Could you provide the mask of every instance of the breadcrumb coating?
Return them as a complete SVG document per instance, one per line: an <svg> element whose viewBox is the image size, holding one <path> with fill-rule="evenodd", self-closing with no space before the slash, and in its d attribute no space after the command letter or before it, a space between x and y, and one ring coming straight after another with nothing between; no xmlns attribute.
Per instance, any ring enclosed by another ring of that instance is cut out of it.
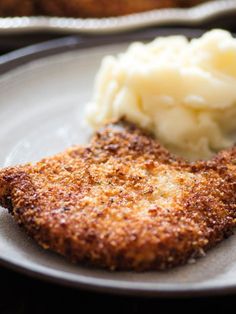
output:
<svg viewBox="0 0 236 314"><path fill-rule="evenodd" d="M0 170L0 204L8 209L17 221L43 248L52 250L65 256L73 262L87 263L108 269L133 270L139 271L148 270L161 270L185 263L197 257L232 233L232 229L236 224L236 148L222 152L212 160L189 163L173 156L149 135L132 125L123 121L118 123L108 125L97 133L87 147L72 147L64 152L36 163L13 167Z"/></svg>

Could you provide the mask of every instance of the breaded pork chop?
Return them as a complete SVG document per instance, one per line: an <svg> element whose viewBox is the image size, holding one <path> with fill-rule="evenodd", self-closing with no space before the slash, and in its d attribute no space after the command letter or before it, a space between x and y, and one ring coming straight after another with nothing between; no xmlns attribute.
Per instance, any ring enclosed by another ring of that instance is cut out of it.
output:
<svg viewBox="0 0 236 314"><path fill-rule="evenodd" d="M45 0L35 0L39 7L39 11L46 15L66 16L79 17L104 17L125 15L140 12L156 9L164 8L177 7L187 7L195 5L203 2L207 0L134 0L112 0L114 1L106 0L99 0L101 1L93 0L55 0L51 1Z"/></svg>
<svg viewBox="0 0 236 314"><path fill-rule="evenodd" d="M23 16L34 15L34 4L32 0L0 0L0 16L17 16L15 15Z"/></svg>
<svg viewBox="0 0 236 314"><path fill-rule="evenodd" d="M139 12L162 8L175 7L190 7L208 0L134 0L112 0L114 1L106 0L34 0L0 0L0 16L44 15L76 17L104 17L124 15Z"/></svg>
<svg viewBox="0 0 236 314"><path fill-rule="evenodd" d="M211 161L189 164L172 156L150 136L130 124L120 123L107 126L96 134L88 147L73 147L60 154L42 160L38 163L4 169L0 171L0 204L9 209L16 220L42 247L58 252L75 262L84 262L111 269L149 270L169 268L186 262L200 255L229 235L236 224L236 179L235 174L236 148L224 152Z"/></svg>

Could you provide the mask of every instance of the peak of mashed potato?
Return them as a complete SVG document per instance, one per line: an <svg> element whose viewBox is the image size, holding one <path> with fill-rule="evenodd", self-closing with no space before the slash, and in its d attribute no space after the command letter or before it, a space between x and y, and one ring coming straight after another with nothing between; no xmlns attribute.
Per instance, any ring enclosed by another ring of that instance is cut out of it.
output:
<svg viewBox="0 0 236 314"><path fill-rule="evenodd" d="M213 30L204 34L201 38L188 41L184 36L160 37L147 44L141 43L132 43L127 51L116 56L108 56L104 58L96 78L94 94L87 111L87 118L90 124L96 129L111 119L123 117L143 128L153 132L158 140L172 152L191 160L200 159L206 159L212 156L215 152L230 146L234 143L233 138L236 132L236 41L229 32L222 30Z"/></svg>

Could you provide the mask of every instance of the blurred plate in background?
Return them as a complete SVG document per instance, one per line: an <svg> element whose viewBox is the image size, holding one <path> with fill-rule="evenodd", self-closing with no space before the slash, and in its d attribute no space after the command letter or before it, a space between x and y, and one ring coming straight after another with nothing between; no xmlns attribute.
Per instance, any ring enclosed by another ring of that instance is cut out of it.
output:
<svg viewBox="0 0 236 314"><path fill-rule="evenodd" d="M35 32L78 33L97 34L111 33L137 29L150 26L177 25L183 25L192 26L207 22L219 16L219 15L223 16L236 11L236 0L215 0L187 9L174 8L172 9L161 9L118 17L102 18L76 18L42 17L26 17L0 18L0 34L11 34Z"/></svg>

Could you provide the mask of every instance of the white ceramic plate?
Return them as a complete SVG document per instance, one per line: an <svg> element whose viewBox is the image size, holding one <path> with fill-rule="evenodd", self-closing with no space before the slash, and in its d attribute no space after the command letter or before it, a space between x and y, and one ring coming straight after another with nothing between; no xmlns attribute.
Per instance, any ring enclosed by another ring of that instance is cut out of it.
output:
<svg viewBox="0 0 236 314"><path fill-rule="evenodd" d="M68 18L46 17L26 17L4 18L0 18L0 34L20 33L31 32L45 32L45 31L65 33L71 32L78 33L91 33L98 34L124 31L133 29L137 29L149 26L178 25L199 25L204 22L207 22L217 17L226 15L236 10L236 0L215 0L187 9L162 9L124 16L107 18L89 18L85 19L79 18Z"/></svg>
<svg viewBox="0 0 236 314"><path fill-rule="evenodd" d="M0 108L0 167L38 160L42 157L56 153L73 144L83 143L87 141L90 130L82 124L84 108L91 96L94 77L102 58L105 54L121 52L126 47L126 43L79 49L81 44L77 44L71 38L60 42L56 41L48 44L35 46L0 59L0 71L5 73L0 76L0 93L1 97ZM205 257L198 260L195 264L179 267L169 271L136 273L132 272L111 272L69 263L62 257L42 249L19 228L6 210L0 208L0 262L12 268L37 277L77 287L118 293L167 296L215 294L221 294L236 291L236 236L231 237L210 251ZM61 53L62 49L68 52Z"/></svg>

